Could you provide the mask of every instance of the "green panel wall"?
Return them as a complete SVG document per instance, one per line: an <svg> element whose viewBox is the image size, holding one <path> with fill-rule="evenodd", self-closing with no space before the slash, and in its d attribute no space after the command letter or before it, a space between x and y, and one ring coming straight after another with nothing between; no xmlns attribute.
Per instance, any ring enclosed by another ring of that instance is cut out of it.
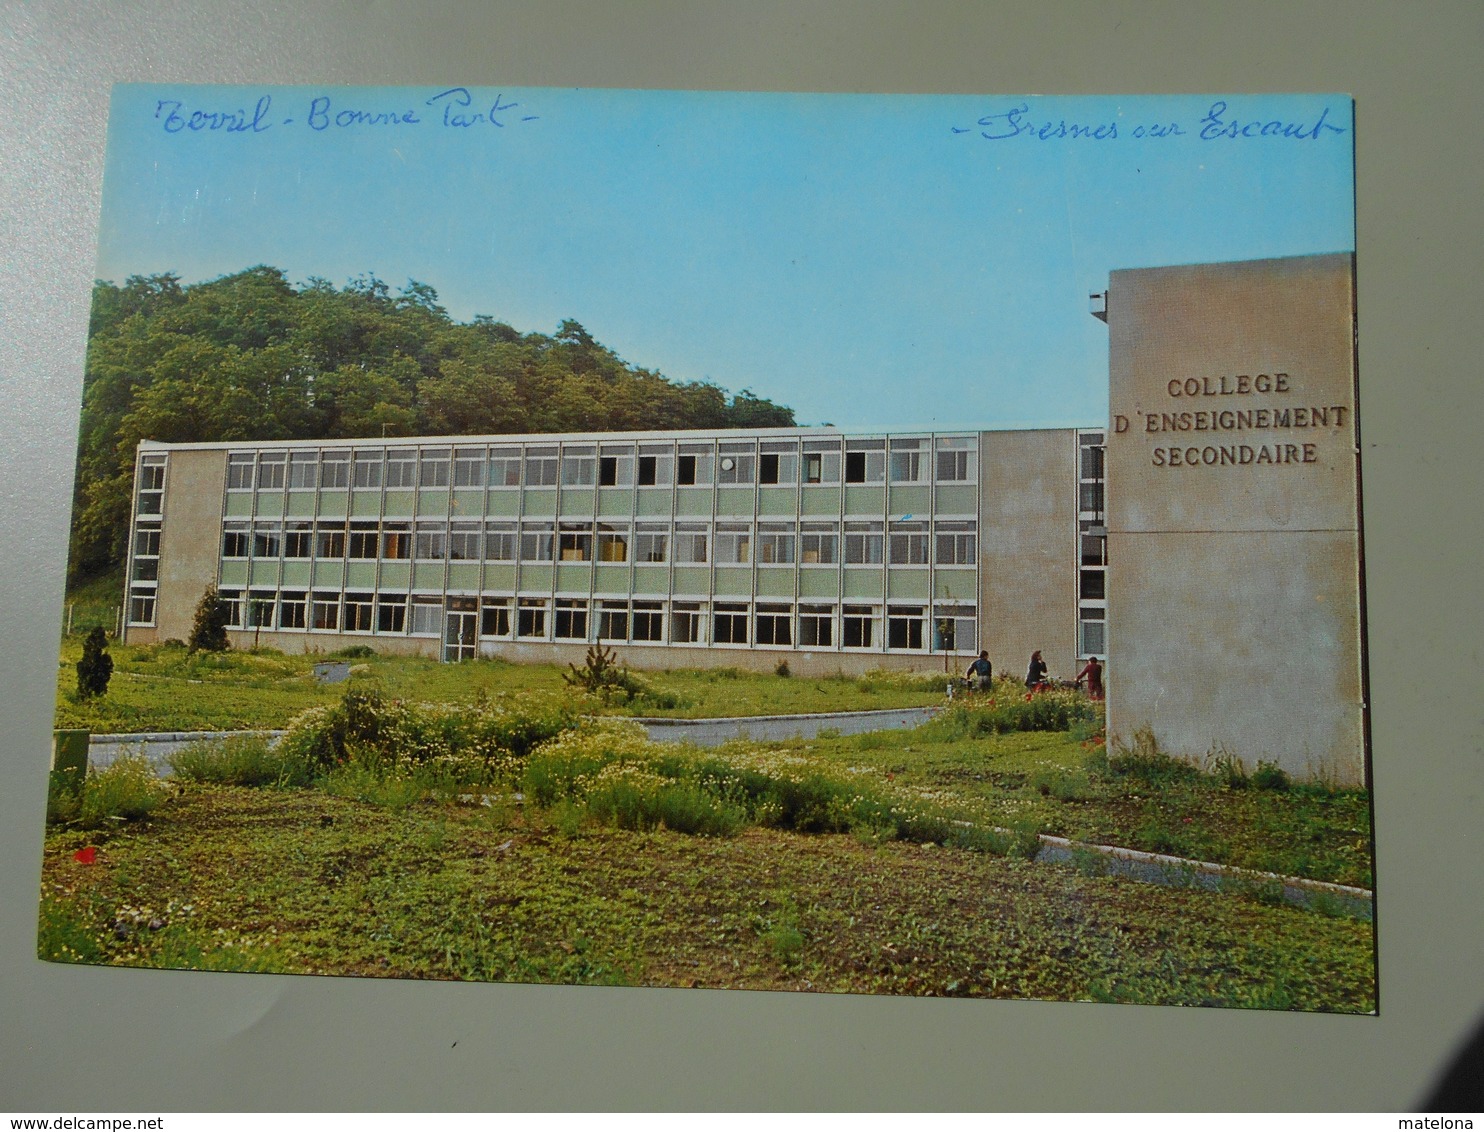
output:
<svg viewBox="0 0 1484 1132"><path fill-rule="evenodd" d="M932 488L927 485L898 485L890 488L889 511L894 516L910 514L922 519L928 518L932 505Z"/></svg>
<svg viewBox="0 0 1484 1132"><path fill-rule="evenodd" d="M256 493L255 515L275 517L283 514L284 497L281 491L261 491Z"/></svg>
<svg viewBox="0 0 1484 1132"><path fill-rule="evenodd" d="M935 597L970 603L977 603L977 573L972 567L941 567L933 570L933 593Z"/></svg>
<svg viewBox="0 0 1484 1132"><path fill-rule="evenodd" d="M629 592L629 567L625 565L599 565L595 567L594 591L605 594L624 594Z"/></svg>
<svg viewBox="0 0 1484 1132"><path fill-rule="evenodd" d="M313 575L313 584L315 588L341 588L344 574L344 563L332 561L315 563Z"/></svg>
<svg viewBox="0 0 1484 1132"><path fill-rule="evenodd" d="M727 596L749 596L752 592L752 570L747 567L717 567L715 571L715 594Z"/></svg>
<svg viewBox="0 0 1484 1132"><path fill-rule="evenodd" d="M289 587L309 587L312 576L312 568L310 562L303 560L288 560L283 563L282 572L282 585Z"/></svg>
<svg viewBox="0 0 1484 1132"><path fill-rule="evenodd" d="M975 516L977 507L976 490L972 485L939 485L937 492L936 514L940 517L946 515L954 515Z"/></svg>
<svg viewBox="0 0 1484 1132"><path fill-rule="evenodd" d="M347 492L343 489L336 489L319 493L318 514L323 517L342 518L347 515L348 499Z"/></svg>
<svg viewBox="0 0 1484 1132"><path fill-rule="evenodd" d="M404 490L388 490L385 494L385 513L389 516L405 517L412 515L414 506L415 496L412 491Z"/></svg>
<svg viewBox="0 0 1484 1132"><path fill-rule="evenodd" d="M796 510L798 500L797 489L792 487L761 487L758 492L758 514L793 517Z"/></svg>
<svg viewBox="0 0 1484 1132"><path fill-rule="evenodd" d="M450 563L448 570L448 590L467 591L478 591L481 587L481 568L477 563L464 562L460 563Z"/></svg>
<svg viewBox="0 0 1484 1132"><path fill-rule="evenodd" d="M516 569L514 564L489 564L484 567L484 589L513 592L515 585Z"/></svg>
<svg viewBox="0 0 1484 1132"><path fill-rule="evenodd" d="M355 561L346 563L345 574L345 588L352 590L368 590L374 587L377 575L375 562Z"/></svg>
<svg viewBox="0 0 1484 1132"><path fill-rule="evenodd" d="M838 516L840 510L840 487L814 487L806 486L802 488L801 509L804 515Z"/></svg>
<svg viewBox="0 0 1484 1132"><path fill-rule="evenodd" d="M520 592L531 593L549 592L552 588L553 580L553 567L549 565L523 565L520 570Z"/></svg>
<svg viewBox="0 0 1484 1132"><path fill-rule="evenodd" d="M564 564L556 566L556 589L560 592L586 592L590 589L591 568L589 564Z"/></svg>
<svg viewBox="0 0 1484 1132"><path fill-rule="evenodd" d="M226 496L225 515L232 517L246 517L252 515L253 495L247 492L233 492Z"/></svg>
<svg viewBox="0 0 1484 1132"><path fill-rule="evenodd" d="M267 587L277 587L279 578L279 562L276 560L252 561L250 575L250 584L254 586Z"/></svg>
<svg viewBox="0 0 1484 1132"><path fill-rule="evenodd" d="M716 494L716 510L718 515L726 515L750 517L754 511L754 492L752 488L718 487Z"/></svg>
<svg viewBox="0 0 1484 1132"><path fill-rule="evenodd" d="M443 563L426 562L428 563L414 563L412 572L413 588L420 590L440 590L444 588L445 580Z"/></svg>
<svg viewBox="0 0 1484 1132"><path fill-rule="evenodd" d="M551 488L533 488L523 490L523 514L529 516L550 517L556 515L556 490Z"/></svg>
<svg viewBox="0 0 1484 1132"><path fill-rule="evenodd" d="M712 507L712 494L709 488L699 489L679 488L676 494L676 514L682 516L710 516Z"/></svg>
<svg viewBox="0 0 1484 1132"><path fill-rule="evenodd" d="M485 493L483 489L469 489L455 489L452 496L451 513L454 517L471 518L483 518L485 506Z"/></svg>
<svg viewBox="0 0 1484 1132"><path fill-rule="evenodd" d="M905 599L926 600L929 596L929 571L923 569L907 570L900 567L888 573L888 597L892 599Z"/></svg>
<svg viewBox="0 0 1484 1132"><path fill-rule="evenodd" d="M418 516L442 516L448 514L449 502L448 490L439 488L417 491Z"/></svg>
<svg viewBox="0 0 1484 1132"><path fill-rule="evenodd" d="M845 488L845 509L847 515L858 515L878 518L883 514L885 489L880 487L870 487L852 486Z"/></svg>
<svg viewBox="0 0 1484 1132"><path fill-rule="evenodd" d="M598 514L605 516L618 516L627 517L631 514L634 502L632 488L600 488L598 495Z"/></svg>
<svg viewBox="0 0 1484 1132"><path fill-rule="evenodd" d="M653 517L668 517L671 512L671 492L669 488L639 488L637 502L637 513L642 516Z"/></svg>
<svg viewBox="0 0 1484 1132"><path fill-rule="evenodd" d="M644 594L658 594L662 595L668 590L668 568L661 566L646 566L640 565L635 567L633 587L635 593Z"/></svg>
<svg viewBox="0 0 1484 1132"><path fill-rule="evenodd" d="M839 573L836 569L804 569L799 572L799 592L802 597L817 598L837 598L840 590Z"/></svg>
<svg viewBox="0 0 1484 1132"><path fill-rule="evenodd" d="M511 517L519 514L521 499L521 493L517 490L491 490L487 497L487 513L492 516Z"/></svg>
<svg viewBox="0 0 1484 1132"><path fill-rule="evenodd" d="M380 575L380 590L385 591L408 591L411 587L411 571L410 564L403 562L382 563Z"/></svg>
<svg viewBox="0 0 1484 1132"><path fill-rule="evenodd" d="M316 493L309 491L292 491L288 493L285 513L289 515L306 517L315 515Z"/></svg>
<svg viewBox="0 0 1484 1132"><path fill-rule="evenodd" d="M704 596L710 593L710 569L704 566L677 566L674 571L674 592L678 594Z"/></svg>
<svg viewBox="0 0 1484 1132"><path fill-rule="evenodd" d="M595 514L595 489L588 487L577 487L575 488L563 488L560 493L560 513L565 516L589 516Z"/></svg>
<svg viewBox="0 0 1484 1132"><path fill-rule="evenodd" d="M847 599L866 601L872 600L880 602L882 592L882 572L876 569L847 569L844 573L844 591L842 596Z"/></svg>
<svg viewBox="0 0 1484 1132"><path fill-rule="evenodd" d="M757 573L757 593L761 596L793 598L796 570L790 568L760 568Z"/></svg>
<svg viewBox="0 0 1484 1132"><path fill-rule="evenodd" d="M247 584L248 572L248 563L240 560L222 561L221 568L221 584L225 586L243 586Z"/></svg>
<svg viewBox="0 0 1484 1132"><path fill-rule="evenodd" d="M376 490L361 490L352 492L351 515L355 517L376 517L380 514L381 502L381 492Z"/></svg>

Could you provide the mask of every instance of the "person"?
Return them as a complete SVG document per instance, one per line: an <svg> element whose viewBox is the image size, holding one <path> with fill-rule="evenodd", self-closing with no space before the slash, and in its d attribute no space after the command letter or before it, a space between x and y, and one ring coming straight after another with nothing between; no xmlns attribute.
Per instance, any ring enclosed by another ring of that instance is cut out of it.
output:
<svg viewBox="0 0 1484 1132"><path fill-rule="evenodd" d="M1088 662L1076 678L1079 685L1084 678L1087 680L1088 693L1092 699L1099 700L1104 699L1104 690L1102 680L1102 666L1095 655L1089 658Z"/></svg>
<svg viewBox="0 0 1484 1132"><path fill-rule="evenodd" d="M978 691L986 691L990 689L992 680L992 666L987 655L987 651L981 651L977 659L972 662L967 671L966 677L975 682Z"/></svg>
<svg viewBox="0 0 1484 1132"><path fill-rule="evenodd" d="M1047 666L1043 660L1041 651L1036 649L1031 656L1026 679L1026 687L1033 690L1046 682Z"/></svg>

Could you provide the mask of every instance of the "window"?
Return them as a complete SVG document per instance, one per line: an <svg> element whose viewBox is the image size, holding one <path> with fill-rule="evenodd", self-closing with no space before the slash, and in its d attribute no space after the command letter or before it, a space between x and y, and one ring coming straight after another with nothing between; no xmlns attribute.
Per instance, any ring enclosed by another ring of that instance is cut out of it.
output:
<svg viewBox="0 0 1484 1132"><path fill-rule="evenodd" d="M265 453L259 455L257 483L258 489L283 489L285 482L285 472L287 460L287 452Z"/></svg>
<svg viewBox="0 0 1484 1132"><path fill-rule="evenodd" d="M801 647L830 647L833 643L833 610L827 606L801 606L799 612L799 643Z"/></svg>
<svg viewBox="0 0 1484 1132"><path fill-rule="evenodd" d="M488 481L489 487L515 487L520 485L521 460L519 449L509 448L491 449L489 455Z"/></svg>
<svg viewBox="0 0 1484 1132"><path fill-rule="evenodd" d="M600 605L599 612L598 635L599 640L616 641L627 641L629 626L629 608L627 602L603 601Z"/></svg>
<svg viewBox="0 0 1484 1132"><path fill-rule="evenodd" d="M408 600L406 595L389 594L380 594L377 600L377 632L403 634L406 628L406 617Z"/></svg>
<svg viewBox="0 0 1484 1132"><path fill-rule="evenodd" d="M290 455L288 482L290 489L313 490L317 485L318 453L297 451Z"/></svg>
<svg viewBox="0 0 1484 1132"><path fill-rule="evenodd" d="M760 564L789 564L794 562L795 536L793 528L775 524L761 524L758 533L758 560Z"/></svg>
<svg viewBox="0 0 1484 1132"><path fill-rule="evenodd" d="M671 608L671 642L682 644L698 643L702 641L703 607L698 603L673 602Z"/></svg>
<svg viewBox="0 0 1484 1132"><path fill-rule="evenodd" d="M599 460L599 486L631 486L634 481L634 457L630 454L603 454Z"/></svg>
<svg viewBox="0 0 1484 1132"><path fill-rule="evenodd" d="M389 449L386 454L385 481L387 489L406 489L415 486L417 475L417 452L413 449Z"/></svg>
<svg viewBox="0 0 1484 1132"><path fill-rule="evenodd" d="M774 605L758 605L756 611L756 643L760 645L790 645L792 641L792 611L788 606Z"/></svg>
<svg viewBox="0 0 1484 1132"><path fill-rule="evenodd" d="M921 441L916 439L892 440L890 456L890 480L894 483L915 483L922 481L922 453L920 449Z"/></svg>
<svg viewBox="0 0 1484 1132"><path fill-rule="evenodd" d="M253 535L253 557L258 558L277 558L282 556L282 540L281 523L259 523L254 526Z"/></svg>
<svg viewBox="0 0 1484 1132"><path fill-rule="evenodd" d="M241 592L236 590L218 590L218 600L226 607L227 617L226 623L230 627L241 627L243 620L243 601Z"/></svg>
<svg viewBox="0 0 1484 1132"><path fill-rule="evenodd" d="M938 482L965 482L971 479L971 459L973 439L966 438L938 438L937 443L935 477Z"/></svg>
<svg viewBox="0 0 1484 1132"><path fill-rule="evenodd" d="M146 625L153 624L155 617L156 592L152 589L138 588L132 588L130 592L129 613L129 620L131 624L137 624Z"/></svg>
<svg viewBox="0 0 1484 1132"><path fill-rule="evenodd" d="M405 560L411 558L412 548L412 535L408 523L387 523L382 530L381 541L382 545L381 558L392 560Z"/></svg>
<svg viewBox="0 0 1484 1132"><path fill-rule="evenodd" d="M485 553L488 560L498 562L511 562L516 561L519 541L515 523L487 523L485 530ZM548 540L548 560L549 558L549 538Z"/></svg>
<svg viewBox="0 0 1484 1132"><path fill-rule="evenodd" d="M589 486L594 484L595 476L595 459L590 448L564 451L561 462L561 482L563 486Z"/></svg>
<svg viewBox="0 0 1484 1132"><path fill-rule="evenodd" d="M510 637L512 625L510 603L507 599L496 599L484 598L481 604L480 635L488 637Z"/></svg>
<svg viewBox="0 0 1484 1132"><path fill-rule="evenodd" d="M849 648L872 648L874 613L872 607L845 605L842 611L842 646Z"/></svg>
<svg viewBox="0 0 1484 1132"><path fill-rule="evenodd" d="M675 529L675 562L683 564L699 564L708 562L708 535L705 528L697 525L677 525Z"/></svg>
<svg viewBox="0 0 1484 1132"><path fill-rule="evenodd" d="M559 534L558 547L558 559L564 562L581 562L592 561L593 534L587 528L564 524Z"/></svg>
<svg viewBox="0 0 1484 1132"><path fill-rule="evenodd" d="M443 607L441 599L433 597L415 597L411 599L410 618L410 631L412 635L429 636L441 636L443 613Z"/></svg>
<svg viewBox="0 0 1484 1132"><path fill-rule="evenodd" d="M378 530L376 522L352 521L350 525L347 552L349 558L357 560L375 560L378 554Z"/></svg>
<svg viewBox="0 0 1484 1132"><path fill-rule="evenodd" d="M419 460L418 485L422 488L448 487L449 483L450 463L450 454L448 449L428 449L422 451Z"/></svg>
<svg viewBox="0 0 1484 1132"><path fill-rule="evenodd" d="M803 481L808 484L838 484L840 480L841 458L839 443L812 441L805 440L803 447Z"/></svg>
<svg viewBox="0 0 1484 1132"><path fill-rule="evenodd" d="M633 641L656 642L663 642L663 614L661 602L635 601L633 605L631 629Z"/></svg>
<svg viewBox="0 0 1484 1132"><path fill-rule="evenodd" d="M845 560L848 565L878 565L882 563L884 546L883 523L852 523L846 522L845 527Z"/></svg>
<svg viewBox="0 0 1484 1132"><path fill-rule="evenodd" d="M588 637L588 602L565 598L557 598L557 620L554 627L556 636L574 641L586 641Z"/></svg>
<svg viewBox="0 0 1484 1132"><path fill-rule="evenodd" d="M448 552L448 528L443 522L421 522L416 525L414 555L416 559L424 561L440 561L446 559Z"/></svg>
<svg viewBox="0 0 1484 1132"><path fill-rule="evenodd" d="M764 444L759 459L759 480L760 484L779 485L791 485L797 483L798 454L796 448L792 445L785 446L773 444Z"/></svg>
<svg viewBox="0 0 1484 1132"><path fill-rule="evenodd" d="M640 526L636 531L634 556L637 563L664 563L667 559L667 532L662 528Z"/></svg>
<svg viewBox="0 0 1484 1132"><path fill-rule="evenodd" d="M1083 483L1079 485L1079 509L1084 512L1102 513L1104 506L1104 484L1099 483Z"/></svg>
<svg viewBox="0 0 1484 1132"><path fill-rule="evenodd" d="M343 489L349 486L350 478L350 452L346 450L332 450L323 452L321 459L320 485L322 489Z"/></svg>
<svg viewBox="0 0 1484 1132"><path fill-rule="evenodd" d="M371 632L373 624L373 596L369 593L346 593L344 599L344 630L350 632Z"/></svg>
<svg viewBox="0 0 1484 1132"><path fill-rule="evenodd" d="M558 477L558 467L557 450L553 448L532 448L525 451L525 485L528 487L556 485Z"/></svg>
<svg viewBox="0 0 1484 1132"><path fill-rule="evenodd" d="M281 595L279 611L279 626L284 629L303 629L307 627L308 595L305 591L284 591Z"/></svg>
<svg viewBox="0 0 1484 1132"><path fill-rule="evenodd" d="M250 536L248 528L245 524L229 524L224 527L222 558L248 558L250 545Z"/></svg>
<svg viewBox="0 0 1484 1132"><path fill-rule="evenodd" d="M681 445L677 459L676 482L680 486L709 485L712 481L714 450L710 445Z"/></svg>
<svg viewBox="0 0 1484 1132"><path fill-rule="evenodd" d="M746 604L726 603L717 603L714 608L713 619L713 642L717 644L746 644L748 639L747 634L747 608Z"/></svg>
<svg viewBox="0 0 1484 1132"><path fill-rule="evenodd" d="M977 621L975 607L966 605L940 605L935 608L933 614L933 646L936 651L972 653L977 652Z"/></svg>
<svg viewBox="0 0 1484 1132"><path fill-rule="evenodd" d="M971 523L939 522L936 526L936 564L941 565L972 565L977 562L975 524Z"/></svg>
<svg viewBox="0 0 1484 1132"><path fill-rule="evenodd" d="M450 524L448 551L450 560L477 562L481 559L483 526L477 522L455 521Z"/></svg>
<svg viewBox="0 0 1484 1132"><path fill-rule="evenodd" d="M316 530L316 556L321 559L338 559L346 557L346 526L340 525L318 524Z"/></svg>
<svg viewBox="0 0 1484 1132"><path fill-rule="evenodd" d="M165 456L149 456L143 458L138 473L139 488L137 510L141 514L158 515L162 513L163 493L165 473Z"/></svg>
<svg viewBox="0 0 1484 1132"><path fill-rule="evenodd" d="M520 529L520 542L519 557L522 562L553 562L554 538L554 531L551 524L523 524Z"/></svg>
<svg viewBox="0 0 1484 1132"><path fill-rule="evenodd" d="M262 628L273 629L276 623L275 616L277 609L277 594L271 591L251 591L246 602L244 628Z"/></svg>
<svg viewBox="0 0 1484 1132"><path fill-rule="evenodd" d="M292 559L305 559L311 557L313 546L313 525L306 522L287 523L284 534L284 557Z"/></svg>
<svg viewBox="0 0 1484 1132"><path fill-rule="evenodd" d="M380 450L371 452L357 452L354 457L354 486L359 489L373 489L381 487L383 458Z"/></svg>
<svg viewBox="0 0 1484 1132"><path fill-rule="evenodd" d="M722 485L733 484L753 484L755 477L755 455L751 445L723 444L719 446L717 483Z"/></svg>
<svg viewBox="0 0 1484 1132"><path fill-rule="evenodd" d="M1091 524L1084 524L1084 532L1080 535L1081 551L1081 564L1085 566L1101 566L1107 564L1107 540L1105 535L1088 534L1086 528Z"/></svg>
<svg viewBox="0 0 1484 1132"><path fill-rule="evenodd" d="M546 638L546 602L542 599L531 599L523 598L519 600L517 623L517 636L524 638Z"/></svg>
<svg viewBox="0 0 1484 1132"><path fill-rule="evenodd" d="M673 459L668 446L661 447L640 445L637 467L637 483L641 486L667 485L671 483Z"/></svg>
<svg viewBox="0 0 1484 1132"><path fill-rule="evenodd" d="M1094 655L1105 656L1107 652L1105 626L1103 622L1084 622L1079 623L1080 643L1079 655L1083 657Z"/></svg>
<svg viewBox="0 0 1484 1132"><path fill-rule="evenodd" d="M847 441L847 450L845 454L845 478L847 483L861 484L872 483L883 483L885 479L885 442L880 440Z"/></svg>
<svg viewBox="0 0 1484 1132"><path fill-rule="evenodd" d="M151 526L140 526L135 533L134 552L136 556L155 556L159 555L160 533L160 528Z"/></svg>
<svg viewBox="0 0 1484 1132"><path fill-rule="evenodd" d="M313 593L311 608L311 628L321 630L337 630L339 623L339 593L326 591Z"/></svg>
<svg viewBox="0 0 1484 1132"><path fill-rule="evenodd" d="M227 486L229 490L247 490L253 488L254 476L254 456L250 453L233 453L228 456L227 479Z"/></svg>
<svg viewBox="0 0 1484 1132"><path fill-rule="evenodd" d="M145 558L136 556L133 563L132 581L158 581L159 563L158 558Z"/></svg>
<svg viewBox="0 0 1484 1132"><path fill-rule="evenodd" d="M716 562L723 565L738 564L745 564L751 561L751 539L750 528L740 525L722 525L717 528L715 536L715 548Z"/></svg>
<svg viewBox="0 0 1484 1132"><path fill-rule="evenodd" d="M928 561L928 536L926 523L893 523L890 528L889 545L890 555L889 560L891 564L902 565L926 565Z"/></svg>
<svg viewBox="0 0 1484 1132"><path fill-rule="evenodd" d="M628 561L628 550L629 536L627 531L614 527L600 524L598 530L598 561L608 563L623 563Z"/></svg>
<svg viewBox="0 0 1484 1132"><path fill-rule="evenodd" d="M483 487L485 483L485 475L487 463L486 450L478 448L461 448L454 451L453 478L453 486L462 488Z"/></svg>
<svg viewBox="0 0 1484 1132"><path fill-rule="evenodd" d="M1105 600L1105 573L1100 570L1085 570L1079 572L1080 576L1079 593L1080 598L1092 600Z"/></svg>
<svg viewBox="0 0 1484 1132"><path fill-rule="evenodd" d="M888 649L920 650L924 648L924 611L922 607L892 606L888 608Z"/></svg>
<svg viewBox="0 0 1484 1132"><path fill-rule="evenodd" d="M1089 438L1085 436L1080 439L1084 442L1080 448L1080 478L1086 480L1100 480L1104 478L1104 449L1101 445L1101 439L1095 444L1086 443Z"/></svg>
<svg viewBox="0 0 1484 1132"><path fill-rule="evenodd" d="M829 524L813 524L807 523L803 525L800 537L800 561L805 565L824 564L833 564L838 562L839 532L836 526Z"/></svg>

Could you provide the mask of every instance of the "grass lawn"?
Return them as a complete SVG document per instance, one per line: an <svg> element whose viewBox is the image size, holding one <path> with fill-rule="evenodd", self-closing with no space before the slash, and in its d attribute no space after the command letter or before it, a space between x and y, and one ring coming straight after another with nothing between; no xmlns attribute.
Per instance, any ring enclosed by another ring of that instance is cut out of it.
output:
<svg viewBox="0 0 1484 1132"><path fill-rule="evenodd" d="M1195 891L1165 889L977 852L850 835L803 834L751 826L729 839L615 829L532 806L424 802L392 809L311 789L278 790L199 785L181 788L146 820L99 835L58 828L46 840L39 950L43 959L150 966L429 978L1015 997L1367 1012L1374 1008L1371 925ZM905 777L933 773L904 755L896 763ZM72 855L85 845L98 845L95 864L80 864ZM1005 751L1003 774L1033 755Z"/></svg>
<svg viewBox="0 0 1484 1132"><path fill-rule="evenodd" d="M326 656L285 655L271 650L189 654L181 647L110 645L116 668L106 696L88 701L77 700L75 664L81 653L81 634L64 639L59 664L56 727L88 728L95 733L179 730L277 729L302 709L337 701L344 687L318 684L311 669ZM636 673L652 693L629 704L593 705L596 711L684 718L882 709L942 703L944 677L888 673L810 678L714 669ZM535 691L568 694L565 665L538 665L482 660L455 665L418 657L375 656L354 659L353 681L377 685L387 696L423 702L457 703L504 692Z"/></svg>

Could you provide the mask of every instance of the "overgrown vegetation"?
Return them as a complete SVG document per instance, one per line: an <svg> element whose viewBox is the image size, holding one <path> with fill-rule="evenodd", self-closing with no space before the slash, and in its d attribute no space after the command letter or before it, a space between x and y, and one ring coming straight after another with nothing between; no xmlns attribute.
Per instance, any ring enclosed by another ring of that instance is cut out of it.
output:
<svg viewBox="0 0 1484 1132"><path fill-rule="evenodd" d="M107 767L88 772L78 789L76 784L58 782L54 776L48 798L48 821L57 825L80 830L113 829L124 823L139 821L148 817L170 797L171 786L159 778L152 763L141 753L122 755Z"/></svg>

